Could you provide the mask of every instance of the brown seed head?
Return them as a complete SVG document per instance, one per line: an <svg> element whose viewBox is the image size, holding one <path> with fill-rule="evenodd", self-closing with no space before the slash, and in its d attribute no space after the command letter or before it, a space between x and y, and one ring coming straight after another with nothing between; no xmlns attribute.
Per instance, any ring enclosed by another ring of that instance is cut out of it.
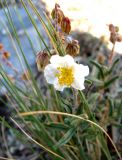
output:
<svg viewBox="0 0 122 160"><path fill-rule="evenodd" d="M122 42L122 35L118 35L117 38L117 42Z"/></svg>
<svg viewBox="0 0 122 160"><path fill-rule="evenodd" d="M98 54L97 58L99 63L102 64L103 64L105 60L105 56L101 53L102 54Z"/></svg>
<svg viewBox="0 0 122 160"><path fill-rule="evenodd" d="M2 50L4 46L2 45L4 44L0 43L0 52Z"/></svg>
<svg viewBox="0 0 122 160"><path fill-rule="evenodd" d="M68 43L66 49L66 53L74 57L75 56L79 54L80 47L77 40L72 40L72 43Z"/></svg>
<svg viewBox="0 0 122 160"><path fill-rule="evenodd" d="M63 11L60 9L59 8L57 9L54 8L52 11L51 15L52 17L52 19L56 19L59 24L61 23L62 19L64 16Z"/></svg>
<svg viewBox="0 0 122 160"><path fill-rule="evenodd" d="M119 32L119 27L117 26L115 26L115 32Z"/></svg>
<svg viewBox="0 0 122 160"><path fill-rule="evenodd" d="M6 51L2 53L4 54L2 55L4 59L9 59L10 57L10 53Z"/></svg>
<svg viewBox="0 0 122 160"><path fill-rule="evenodd" d="M49 64L49 60L50 60L49 56L47 52L43 51L44 52L39 52L36 58L36 60L38 71L43 71L46 65Z"/></svg>
<svg viewBox="0 0 122 160"><path fill-rule="evenodd" d="M68 17L63 17L62 21L61 22L61 28L63 32L69 34L69 33L71 30L71 23Z"/></svg>
<svg viewBox="0 0 122 160"><path fill-rule="evenodd" d="M115 26L113 24L109 24L109 30L112 34L113 33L115 32Z"/></svg>

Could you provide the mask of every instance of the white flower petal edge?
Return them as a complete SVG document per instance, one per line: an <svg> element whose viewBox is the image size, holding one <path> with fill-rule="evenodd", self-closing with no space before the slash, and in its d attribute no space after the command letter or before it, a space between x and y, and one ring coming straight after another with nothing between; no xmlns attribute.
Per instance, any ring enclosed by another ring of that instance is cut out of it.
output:
<svg viewBox="0 0 122 160"><path fill-rule="evenodd" d="M63 91L65 87L68 87L66 86L61 86L58 81L58 79L56 79L54 83L54 88L59 91Z"/></svg>
<svg viewBox="0 0 122 160"><path fill-rule="evenodd" d="M85 79L84 78L80 79L75 78L74 83L73 81L72 87L78 90L82 90L85 89L84 82Z"/></svg>
<svg viewBox="0 0 122 160"><path fill-rule="evenodd" d="M50 64L46 66L44 70L44 76L49 84L54 84L55 80L56 82L57 77L55 76L57 72L57 69L53 66L55 65Z"/></svg>
<svg viewBox="0 0 122 160"><path fill-rule="evenodd" d="M50 62L52 64L56 66L56 67L58 66L62 67L61 66L65 67L63 66L70 66L74 64L75 62L73 58L74 57L69 56L71 55L67 55L63 57L62 57L58 55L55 55L51 57Z"/></svg>
<svg viewBox="0 0 122 160"><path fill-rule="evenodd" d="M79 78L82 77L88 76L89 74L89 67L87 66L83 66L85 65L75 63L74 71L75 73L75 77L78 76ZM79 76L80 76L81 77L79 77Z"/></svg>
<svg viewBox="0 0 122 160"><path fill-rule="evenodd" d="M89 69L88 66L83 66L85 65L75 63L74 70L74 81L72 85L73 88L77 88L75 89L81 90L85 89L84 83L85 79L85 75L86 77L89 73Z"/></svg>

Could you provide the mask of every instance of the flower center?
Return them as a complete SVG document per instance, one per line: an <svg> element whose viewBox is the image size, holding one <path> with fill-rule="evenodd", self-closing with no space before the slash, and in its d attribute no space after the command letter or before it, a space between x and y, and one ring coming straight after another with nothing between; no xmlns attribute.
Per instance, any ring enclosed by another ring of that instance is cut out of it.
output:
<svg viewBox="0 0 122 160"><path fill-rule="evenodd" d="M73 67L67 68L69 67L59 67L57 68L58 70L60 72L55 75L58 77L58 81L61 86L64 85L71 86L72 82L73 84L74 78L73 71Z"/></svg>

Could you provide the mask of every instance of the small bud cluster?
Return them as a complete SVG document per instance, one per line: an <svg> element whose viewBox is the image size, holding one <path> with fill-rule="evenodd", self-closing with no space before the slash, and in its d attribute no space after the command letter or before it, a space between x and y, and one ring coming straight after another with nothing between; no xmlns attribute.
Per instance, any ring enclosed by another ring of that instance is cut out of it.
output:
<svg viewBox="0 0 122 160"><path fill-rule="evenodd" d="M52 19L57 20L58 24L60 24L64 16L63 12L60 8L60 6L56 4L54 9L53 9L51 14L52 18Z"/></svg>
<svg viewBox="0 0 122 160"><path fill-rule="evenodd" d="M3 44L1 42L0 45L0 61L4 64L8 66L10 68L16 73L17 73L17 70L16 69L10 61L9 59L11 54L9 53L11 52L6 51Z"/></svg>
<svg viewBox="0 0 122 160"><path fill-rule="evenodd" d="M69 18L67 17L65 17L65 16L62 10L61 10L59 5L57 4L55 4L55 8L53 9L51 14L52 18L55 22L56 24L57 22L60 27L62 31L63 32L67 34L69 34L71 30L71 23Z"/></svg>
<svg viewBox="0 0 122 160"><path fill-rule="evenodd" d="M56 22L56 18L57 16L57 21L59 26L61 30L61 33L59 30L59 35L61 38L63 46L64 45L66 52L66 54L68 54L74 57L75 55L76 57L79 53L80 46L79 45L78 41L73 39L72 38L68 36L71 30L71 23L69 18L65 16L62 10L61 10L59 5L57 4L56 4L54 9L53 9L51 14L54 21L55 20Z"/></svg>
<svg viewBox="0 0 122 160"><path fill-rule="evenodd" d="M110 37L110 41L114 44L117 42L122 42L122 35L121 35L117 32L119 32L119 27L117 26L112 25L114 24L109 24Z"/></svg>
<svg viewBox="0 0 122 160"><path fill-rule="evenodd" d="M6 52L2 43L0 43L0 54L2 58L2 60L6 60L10 58L10 54L7 50Z"/></svg>
<svg viewBox="0 0 122 160"><path fill-rule="evenodd" d="M71 30L71 23L69 18L65 16L62 10L61 10L59 5L57 4L55 4L55 8L52 10L51 14L53 21L54 19L56 33L54 33L54 37L57 37L57 34L60 38L61 42L64 47L66 54L68 54L72 56L73 57L77 56L79 53L80 48L79 43L77 40L71 39L73 38L69 36L69 34ZM36 60L38 71L43 71L45 67L45 66L49 64L50 56L49 56L47 51L45 49L44 51L40 51L37 55ZM51 55L55 55L57 54L55 50L53 49L51 50L50 51Z"/></svg>

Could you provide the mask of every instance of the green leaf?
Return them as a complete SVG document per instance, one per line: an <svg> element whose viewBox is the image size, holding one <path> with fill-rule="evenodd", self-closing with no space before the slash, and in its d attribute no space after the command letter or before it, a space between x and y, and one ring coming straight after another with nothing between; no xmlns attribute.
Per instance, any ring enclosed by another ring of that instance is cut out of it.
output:
<svg viewBox="0 0 122 160"><path fill-rule="evenodd" d="M100 93L93 93L93 95L92 93L88 99L88 103L91 104L96 103L97 100L100 95Z"/></svg>
<svg viewBox="0 0 122 160"><path fill-rule="evenodd" d="M93 82L89 79L85 79L85 83L87 83L91 85Z"/></svg>
<svg viewBox="0 0 122 160"><path fill-rule="evenodd" d="M54 122L47 124L44 125L47 127L55 130L66 131L69 129L69 126L66 125L61 123L52 123Z"/></svg>
<svg viewBox="0 0 122 160"><path fill-rule="evenodd" d="M107 160L112 160L109 149L108 148L107 143L104 136L103 137L103 133L100 131L98 135L98 138L100 142L101 148L106 156Z"/></svg>
<svg viewBox="0 0 122 160"><path fill-rule="evenodd" d="M104 79L104 75L103 66L97 62L92 60L90 60L90 64L91 62L95 67L96 65L96 69L97 67L100 73L100 77L101 75L102 79Z"/></svg>
<svg viewBox="0 0 122 160"><path fill-rule="evenodd" d="M118 57L113 63L111 67L107 73L108 74L110 74L114 69L119 62L120 60Z"/></svg>
<svg viewBox="0 0 122 160"><path fill-rule="evenodd" d="M76 128L71 128L71 130L70 128L66 134L64 134L64 135L58 142L54 147L55 149L62 146L70 141L70 140L75 133L76 132Z"/></svg>
<svg viewBox="0 0 122 160"><path fill-rule="evenodd" d="M112 98L110 99L109 97L109 107L110 105L109 112L109 113L110 118L113 114L114 110L114 102Z"/></svg>
<svg viewBox="0 0 122 160"><path fill-rule="evenodd" d="M116 81L119 77L120 76L115 76L113 77L109 80L104 83L104 87L107 88L108 87Z"/></svg>

